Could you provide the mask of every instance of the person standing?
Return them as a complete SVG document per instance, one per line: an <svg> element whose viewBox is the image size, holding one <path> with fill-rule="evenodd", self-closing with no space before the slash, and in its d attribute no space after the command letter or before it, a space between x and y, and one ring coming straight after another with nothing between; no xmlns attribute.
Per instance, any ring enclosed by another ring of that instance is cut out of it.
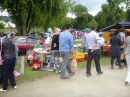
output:
<svg viewBox="0 0 130 97"><path fill-rule="evenodd" d="M125 85L129 85L130 83L130 36L126 37L124 45L124 52L127 64L128 70L128 71L125 81Z"/></svg>
<svg viewBox="0 0 130 97"><path fill-rule="evenodd" d="M0 90L0 92L7 92L8 83L8 79L10 79L11 85L13 88L17 88L14 76L14 71L16 59L15 56L16 58L15 53L15 47L11 39L6 37L4 37L2 43L2 59L4 60L3 63L2 70L3 86Z"/></svg>
<svg viewBox="0 0 130 97"><path fill-rule="evenodd" d="M98 75L103 74L103 71L101 71L100 62L100 52L98 44L94 49L93 52L91 52L93 47L93 45L97 44L97 40L96 39L98 38L98 34L94 31L96 31L96 27L94 24L91 28L91 32L90 33L86 35L86 48L88 51L88 60L86 66L87 72L86 70L86 75L87 77L91 76L91 64L92 58L94 58L96 67L96 70Z"/></svg>
<svg viewBox="0 0 130 97"><path fill-rule="evenodd" d="M52 40L51 48L52 56L50 62L50 67L48 71L53 71L55 65L56 69L56 73L60 73L61 72L60 67L60 58L59 45L59 35L61 31L59 28L56 28L54 32L54 34Z"/></svg>
<svg viewBox="0 0 130 97"><path fill-rule="evenodd" d="M123 69L122 65L121 67L121 62L120 58L121 52L120 46L122 46L122 42L119 36L118 37L119 32L120 31L116 30L114 32L115 35L110 38L110 43L111 45L109 55L110 53L111 59L111 69L114 69L113 65L114 63L114 59L116 58L119 65L119 69Z"/></svg>
<svg viewBox="0 0 130 97"><path fill-rule="evenodd" d="M67 24L65 28L66 28L66 30L60 33L59 40L59 48L63 61L62 62L61 73L61 77L59 78L64 79L69 79L69 77L65 76L65 74L66 68L70 76L74 75L74 73L72 71L69 63L70 59L70 52L74 53L74 46L73 37L70 32L71 26L70 24Z"/></svg>

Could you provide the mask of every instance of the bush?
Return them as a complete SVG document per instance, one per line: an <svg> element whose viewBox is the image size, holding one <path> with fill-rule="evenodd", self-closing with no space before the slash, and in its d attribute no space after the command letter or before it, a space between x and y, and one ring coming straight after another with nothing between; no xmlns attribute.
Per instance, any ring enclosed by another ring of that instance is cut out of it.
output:
<svg viewBox="0 0 130 97"><path fill-rule="evenodd" d="M0 29L4 29L4 27L2 23L0 23Z"/></svg>

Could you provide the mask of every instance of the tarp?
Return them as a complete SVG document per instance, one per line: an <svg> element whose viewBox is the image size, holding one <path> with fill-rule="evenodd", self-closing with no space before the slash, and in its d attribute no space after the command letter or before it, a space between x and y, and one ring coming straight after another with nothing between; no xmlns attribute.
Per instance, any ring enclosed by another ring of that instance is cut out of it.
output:
<svg viewBox="0 0 130 97"><path fill-rule="evenodd" d="M86 29L82 29L81 32L86 31L91 31L91 29L89 28L84 28Z"/></svg>
<svg viewBox="0 0 130 97"><path fill-rule="evenodd" d="M130 29L130 22L126 21L124 22L120 22L113 25L111 25L101 29L100 31L106 31L112 29L118 29L122 28L126 29Z"/></svg>

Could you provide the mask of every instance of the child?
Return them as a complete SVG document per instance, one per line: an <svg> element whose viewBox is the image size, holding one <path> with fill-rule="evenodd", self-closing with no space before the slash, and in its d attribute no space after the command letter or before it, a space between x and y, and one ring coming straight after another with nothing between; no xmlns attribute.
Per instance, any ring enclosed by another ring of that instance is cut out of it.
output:
<svg viewBox="0 0 130 97"><path fill-rule="evenodd" d="M33 51L31 50L27 50L26 57L27 55L27 66L30 66L30 60L33 60Z"/></svg>

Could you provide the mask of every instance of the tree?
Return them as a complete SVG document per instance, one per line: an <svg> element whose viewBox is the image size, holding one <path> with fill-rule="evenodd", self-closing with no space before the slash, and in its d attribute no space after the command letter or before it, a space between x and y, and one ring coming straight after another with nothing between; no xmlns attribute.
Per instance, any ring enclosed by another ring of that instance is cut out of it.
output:
<svg viewBox="0 0 130 97"><path fill-rule="evenodd" d="M98 23L96 22L94 18L88 23L88 27L91 27L93 25L98 26Z"/></svg>
<svg viewBox="0 0 130 97"><path fill-rule="evenodd" d="M23 35L24 35L29 32L32 27L40 26L38 27L42 26L42 24L41 26L42 22L45 29L50 25L51 19L55 19L58 20L62 14L62 17L64 13L64 16L67 10L67 8L65 4L64 0L14 0L16 1L12 0L1 0L0 3L3 9L7 9L8 12L14 21L15 21L16 27L17 28L19 32L23 33Z"/></svg>
<svg viewBox="0 0 130 97"><path fill-rule="evenodd" d="M124 3L124 0L115 0L117 1L113 0L107 0L107 4L104 4L101 6L102 10L95 16L95 20L97 21L99 25L98 24L98 29L100 29L107 26L114 24L118 22L124 21L126 17L125 18L125 13L123 8L119 6L123 1Z"/></svg>
<svg viewBox="0 0 130 97"><path fill-rule="evenodd" d="M4 29L4 27L2 23L0 23L0 29Z"/></svg>
<svg viewBox="0 0 130 97"><path fill-rule="evenodd" d="M76 18L73 20L73 24L74 28L78 28L79 30L84 28L88 26L87 22L88 24L89 20L88 22L88 16L90 20L91 17L92 16L90 16L86 7L80 4L78 4L74 6L71 11L74 15L75 13Z"/></svg>
<svg viewBox="0 0 130 97"><path fill-rule="evenodd" d="M126 6L126 20L129 21L130 21L130 0L126 0L125 2Z"/></svg>

